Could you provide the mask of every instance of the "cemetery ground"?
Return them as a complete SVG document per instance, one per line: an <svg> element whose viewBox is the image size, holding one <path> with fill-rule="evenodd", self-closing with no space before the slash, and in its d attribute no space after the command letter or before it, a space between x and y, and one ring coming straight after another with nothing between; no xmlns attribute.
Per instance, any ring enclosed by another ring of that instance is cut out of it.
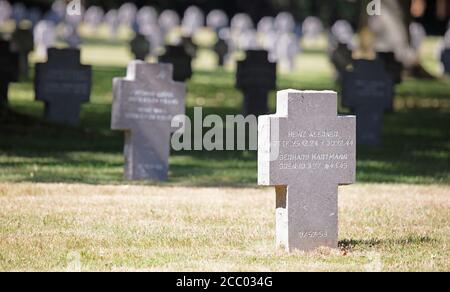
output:
<svg viewBox="0 0 450 292"><path fill-rule="evenodd" d="M450 111L450 80L421 81L409 79L397 87L396 112L385 116L382 147L358 147L357 185L339 188L340 250L322 250L312 253L287 253L274 249L275 191L271 188L256 188L257 172L256 152L191 152L171 153L169 183L127 182L123 180L123 133L110 131L112 92L112 77L125 76L125 66L130 59L127 47L119 42L101 39L88 39L83 47L83 64L93 64L93 91L90 103L83 106L80 126L74 128L49 124L42 120L43 104L33 101L32 81L11 85L10 100L13 111L0 122L0 270L97 270L212 271L300 271L304 270L335 271L383 270L392 271L450 270ZM234 88L234 71L214 68L212 53L202 47L199 57L194 63L195 73L188 85L187 110L191 117L195 106L203 107L204 114L234 115L240 113L242 94ZM323 90L336 88L324 48L318 46L307 49L298 59L298 72L291 74L279 74L278 89L289 88ZM429 38L423 52L426 67L436 73L437 63L433 57L437 40ZM275 94L271 93L270 108L275 110Z"/></svg>

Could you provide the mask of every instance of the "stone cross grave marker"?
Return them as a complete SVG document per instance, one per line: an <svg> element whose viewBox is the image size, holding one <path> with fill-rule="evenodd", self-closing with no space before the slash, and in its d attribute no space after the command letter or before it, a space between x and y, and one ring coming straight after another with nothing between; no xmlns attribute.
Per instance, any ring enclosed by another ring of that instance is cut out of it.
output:
<svg viewBox="0 0 450 292"><path fill-rule="evenodd" d="M119 17L118 12L116 9L112 9L106 13L104 17L104 21L109 29L110 35L115 38L118 36L120 25L120 21Z"/></svg>
<svg viewBox="0 0 450 292"><path fill-rule="evenodd" d="M385 111L392 109L393 105L394 91L394 82L392 76L386 71L382 62L378 60L355 60L353 64L353 69L344 73L342 90L343 96L342 101L344 106L350 108L356 113L357 119L357 136L358 144L365 145L379 145L381 142L381 136L383 124L383 116Z"/></svg>
<svg viewBox="0 0 450 292"><path fill-rule="evenodd" d="M26 18L27 11L27 7L22 3L15 3L12 8L13 9L12 14L12 20L13 18L17 25L18 24L23 20Z"/></svg>
<svg viewBox="0 0 450 292"><path fill-rule="evenodd" d="M255 28L254 27L253 21L252 19L248 14L242 13L238 13L231 19L230 26L231 31L239 33L243 32L247 30Z"/></svg>
<svg viewBox="0 0 450 292"><path fill-rule="evenodd" d="M145 36L148 41L149 41L150 47L150 54L156 56L159 52L164 46L165 41L163 33L161 29L158 25L154 24L153 25L149 25L142 27L141 28L140 33Z"/></svg>
<svg viewBox="0 0 450 292"><path fill-rule="evenodd" d="M448 75L450 75L450 48L447 48L442 51L441 57L441 61L443 65L445 74Z"/></svg>
<svg viewBox="0 0 450 292"><path fill-rule="evenodd" d="M300 42L296 35L292 33L281 33L277 41L276 50L277 59L280 66L281 70L291 72L295 70L296 64L296 59L300 51Z"/></svg>
<svg viewBox="0 0 450 292"><path fill-rule="evenodd" d="M276 17L274 21L275 29L276 27L277 32L281 34L284 33L293 33L295 29L296 23L294 18L292 14L288 12L280 12Z"/></svg>
<svg viewBox="0 0 450 292"><path fill-rule="evenodd" d="M197 53L198 47L194 42L192 38L193 37L185 36L181 38L181 43L184 47L186 53L193 59L197 57Z"/></svg>
<svg viewBox="0 0 450 292"><path fill-rule="evenodd" d="M223 28L227 27L229 23L229 19L226 13L222 10L212 10L207 16L206 22L208 27L212 29L217 33Z"/></svg>
<svg viewBox="0 0 450 292"><path fill-rule="evenodd" d="M118 17L121 24L127 26L127 27L131 27L136 18L136 17L138 10L136 4L135 4L131 2L125 2L118 10Z"/></svg>
<svg viewBox="0 0 450 292"><path fill-rule="evenodd" d="M55 1L54 1L51 7L51 13L54 14L56 22L54 23L58 24L64 20L67 13L67 8L66 4L64 0L57 0Z"/></svg>
<svg viewBox="0 0 450 292"><path fill-rule="evenodd" d="M257 31L253 29L249 29L240 33L240 34L237 38L238 42L238 46L240 50L245 51L253 50L257 50L261 48L261 45L259 41Z"/></svg>
<svg viewBox="0 0 450 292"><path fill-rule="evenodd" d="M150 43L145 36L139 33L137 33L130 43L131 52L132 52L136 60L140 60L145 61L151 50L151 46Z"/></svg>
<svg viewBox="0 0 450 292"><path fill-rule="evenodd" d="M192 36L200 29L204 26L205 18L203 11L199 8L195 6L191 6L186 9L182 22L182 28L184 33L188 36Z"/></svg>
<svg viewBox="0 0 450 292"><path fill-rule="evenodd" d="M9 83L14 82L18 82L19 76L19 58L18 54L11 51L10 46L10 42L6 41L0 40L0 105L6 105L8 102L8 93Z"/></svg>
<svg viewBox="0 0 450 292"><path fill-rule="evenodd" d="M36 54L42 57L46 57L47 52L48 48L52 47L56 41L56 28L53 23L49 21L43 20L38 23L34 29L34 40L36 48Z"/></svg>
<svg viewBox="0 0 450 292"><path fill-rule="evenodd" d="M223 67L225 63L225 57L228 55L229 49L227 42L224 39L218 38L218 40L214 46L214 50L218 57L218 65L221 67Z"/></svg>
<svg viewBox="0 0 450 292"><path fill-rule="evenodd" d="M102 23L105 14L103 9L101 7L97 6L90 6L86 11L84 14L84 23L88 26L92 33L96 33L100 27Z"/></svg>
<svg viewBox="0 0 450 292"><path fill-rule="evenodd" d="M80 51L76 49L55 49L53 48L48 50L48 62L36 65L35 72L35 88L36 100L45 101L45 110L44 115L47 120L54 122L71 125L78 125L80 114L80 108L82 103L89 102L91 90L92 74L91 66L80 64Z"/></svg>
<svg viewBox="0 0 450 292"><path fill-rule="evenodd" d="M69 47L70 48L77 48L81 45L82 41L82 40L77 30L78 30L76 25L68 24L64 26L64 33L63 38Z"/></svg>
<svg viewBox="0 0 450 292"><path fill-rule="evenodd" d="M444 74L449 75L450 75L450 21L449 24L449 29L446 34L444 38L443 47L440 58L444 70Z"/></svg>
<svg viewBox="0 0 450 292"><path fill-rule="evenodd" d="M395 84L401 84L403 80L403 72L404 68L402 63L397 60L395 54L392 52L379 52L378 51L377 56L384 64L387 71L393 76Z"/></svg>
<svg viewBox="0 0 450 292"><path fill-rule="evenodd" d="M169 64L150 64L140 61L130 62L126 78L114 78L114 97L112 113L112 130L125 130L125 178L129 180L142 180L149 179L157 181L167 180L168 176L170 147L170 134L174 131L171 127L171 122L174 117L185 113L185 84L172 81L173 66Z"/></svg>
<svg viewBox="0 0 450 292"><path fill-rule="evenodd" d="M162 30L164 35L168 34L172 30L178 26L179 26L181 21L179 16L176 11L172 10L164 10L160 15L158 21L159 24Z"/></svg>
<svg viewBox="0 0 450 292"><path fill-rule="evenodd" d="M258 176L259 185L276 186L276 241L278 247L282 247L289 251L297 250L306 251L311 251L321 247L338 248L338 185L347 185L355 182L356 164L356 118L352 116L337 116L337 93L329 91L318 92L309 91L285 90L278 93L277 100L277 111L275 115L263 116L259 117Z"/></svg>
<svg viewBox="0 0 450 292"><path fill-rule="evenodd" d="M192 58L186 51L184 45L176 46L170 45L166 47L166 51L164 55L160 56L159 61L161 63L168 63L173 65L174 74L173 75L173 80L180 82L184 82L192 77Z"/></svg>
<svg viewBox="0 0 450 292"><path fill-rule="evenodd" d="M153 50L153 48L160 46L160 41L155 41L156 32L161 35L161 30L157 22L158 18L158 14L154 8L150 6L144 6L138 11L134 25L133 24L135 32L144 35L150 43L150 49ZM162 38L160 36L157 38Z"/></svg>
<svg viewBox="0 0 450 292"><path fill-rule="evenodd" d="M3 23L10 19L12 12L12 8L8 1L2 0L0 0L0 25L1 25L5 24Z"/></svg>
<svg viewBox="0 0 450 292"><path fill-rule="evenodd" d="M304 21L302 25L302 31L304 38L311 39L317 39L323 31L324 29L322 21L318 17L312 16L308 16Z"/></svg>
<svg viewBox="0 0 450 292"><path fill-rule="evenodd" d="M276 63L272 63L268 61L268 52L263 50L251 50L246 52L247 56L245 60L238 62L238 66L236 76L236 87L242 91L244 95L244 104L243 115L254 115L258 116L268 113L268 95L270 91L276 89Z"/></svg>
<svg viewBox="0 0 450 292"><path fill-rule="evenodd" d="M34 49L34 38L32 29L17 28L12 35L11 42L11 49L19 54L19 68L20 76L24 78L29 78L29 55Z"/></svg>
<svg viewBox="0 0 450 292"><path fill-rule="evenodd" d="M346 71L349 66L353 63L352 52L349 48L347 44L343 43L338 43L335 47L331 49L330 54L330 58L336 70L337 74L337 81L340 82L342 81L343 75Z"/></svg>
<svg viewBox="0 0 450 292"><path fill-rule="evenodd" d="M264 34L275 31L275 21L274 17L266 16L265 16L258 22L257 27L258 34L264 36Z"/></svg>
<svg viewBox="0 0 450 292"><path fill-rule="evenodd" d="M427 33L425 27L420 23L416 22L412 22L409 27L410 36L411 42L412 47L417 51L419 51L424 41L427 37Z"/></svg>
<svg viewBox="0 0 450 292"><path fill-rule="evenodd" d="M353 43L354 33L354 31L352 25L347 21L345 20L337 20L333 25L331 29L331 34L330 36L331 40L337 44L345 44L352 48Z"/></svg>
<svg viewBox="0 0 450 292"><path fill-rule="evenodd" d="M269 61L275 62L279 60L278 52L279 48L279 41L283 33L280 33L275 30L274 19L273 17L263 17L258 24L258 37L261 44L261 48L269 52Z"/></svg>
<svg viewBox="0 0 450 292"><path fill-rule="evenodd" d="M136 16L136 20L140 25L155 24L157 23L158 15L157 11L153 7L149 6L143 6L138 12Z"/></svg>

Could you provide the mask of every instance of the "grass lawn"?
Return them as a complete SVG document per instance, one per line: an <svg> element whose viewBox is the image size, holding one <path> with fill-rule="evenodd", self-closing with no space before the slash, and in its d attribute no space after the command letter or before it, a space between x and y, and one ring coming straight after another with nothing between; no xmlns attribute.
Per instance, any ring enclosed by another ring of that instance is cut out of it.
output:
<svg viewBox="0 0 450 292"><path fill-rule="evenodd" d="M408 79L398 87L394 113L386 114L382 147L358 147L358 185L342 188L340 207L341 251L322 250L312 254L289 254L274 249L274 192L269 189L256 189L257 164L255 152L173 152L170 161L170 180L165 184L123 181L123 133L110 131L112 77L125 76L125 67L130 58L125 45L119 41L89 39L83 47L83 62L94 65L92 102L83 106L81 124L75 128L48 124L42 119L43 103L33 101L32 80L10 86L10 104L16 114L0 118L0 270L59 270L69 268L80 258L82 270L365 270L369 269L398 270L450 270L450 229L450 80L422 81ZM212 113L220 115L240 114L242 94L234 88L233 65L223 69L215 69L213 54L203 47L194 63L195 73L188 83L187 112L192 115L194 106L202 106L205 114ZM298 72L278 74L278 89L338 89L333 82L333 73L323 48L308 48L298 59ZM423 59L427 68L435 73L439 70L433 54L437 39L429 39L423 49ZM275 92L270 97L271 110L275 111Z"/></svg>
<svg viewBox="0 0 450 292"><path fill-rule="evenodd" d="M275 249L274 220L275 195L273 189L200 188L137 186L99 186L71 184L0 184L0 270L22 270L51 271L55 270L114 271L336 271L450 271L450 241L450 199L447 186L427 186L358 184L340 189L340 250L323 249L313 253L296 252L291 254Z"/></svg>

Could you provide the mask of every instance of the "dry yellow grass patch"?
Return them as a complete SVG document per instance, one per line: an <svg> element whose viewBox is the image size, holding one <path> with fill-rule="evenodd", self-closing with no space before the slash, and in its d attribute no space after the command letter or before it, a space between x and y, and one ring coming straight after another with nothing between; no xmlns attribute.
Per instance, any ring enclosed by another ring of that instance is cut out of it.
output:
<svg viewBox="0 0 450 292"><path fill-rule="evenodd" d="M382 270L389 271L450 270L450 186L368 185L356 185L340 188L340 227L341 250L336 251L324 249L311 254L299 253L287 254L274 248L274 210L275 198L273 189L188 188L178 187L104 186L53 184L0 184L0 270L45 270L106 270L123 271L138 270L161 271L349 271Z"/></svg>

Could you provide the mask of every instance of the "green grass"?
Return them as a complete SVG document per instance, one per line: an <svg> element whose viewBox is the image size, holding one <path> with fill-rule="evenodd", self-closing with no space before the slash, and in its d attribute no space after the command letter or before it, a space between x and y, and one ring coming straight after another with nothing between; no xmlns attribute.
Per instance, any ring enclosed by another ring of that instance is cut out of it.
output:
<svg viewBox="0 0 450 292"><path fill-rule="evenodd" d="M32 80L12 85L10 91L10 100L13 110L28 117L5 117L0 125L0 182L80 182L94 184L123 184L123 134L110 130L112 91L112 78L125 75L125 61L129 59L126 46L115 40L112 46L90 38L83 49L83 58L94 64L93 88L91 102L83 106L80 126L75 128L48 124L42 119L43 103L33 101ZM450 81L446 79L433 81L421 81L409 79L397 88L396 112L385 115L383 143L380 147L358 147L358 181L421 184L450 184ZM172 154L170 161L170 184L196 186L252 186L256 184L257 165L255 152L181 152ZM208 50L202 49L196 62L194 76L188 83L187 110L191 117L194 106L202 106L205 114L213 113L222 116L241 113L242 94L234 88L234 75L233 70L211 69L214 59ZM337 89L332 77L333 72L324 52L320 49L306 52L299 57L298 64L299 70L291 74L279 74L278 81L279 90L289 88L322 90ZM424 59L435 68L437 62L429 56L435 41L431 40L426 47ZM270 108L275 112L275 92L270 95ZM115 60L123 65L104 66L104 61ZM100 51L102 56L96 59Z"/></svg>

